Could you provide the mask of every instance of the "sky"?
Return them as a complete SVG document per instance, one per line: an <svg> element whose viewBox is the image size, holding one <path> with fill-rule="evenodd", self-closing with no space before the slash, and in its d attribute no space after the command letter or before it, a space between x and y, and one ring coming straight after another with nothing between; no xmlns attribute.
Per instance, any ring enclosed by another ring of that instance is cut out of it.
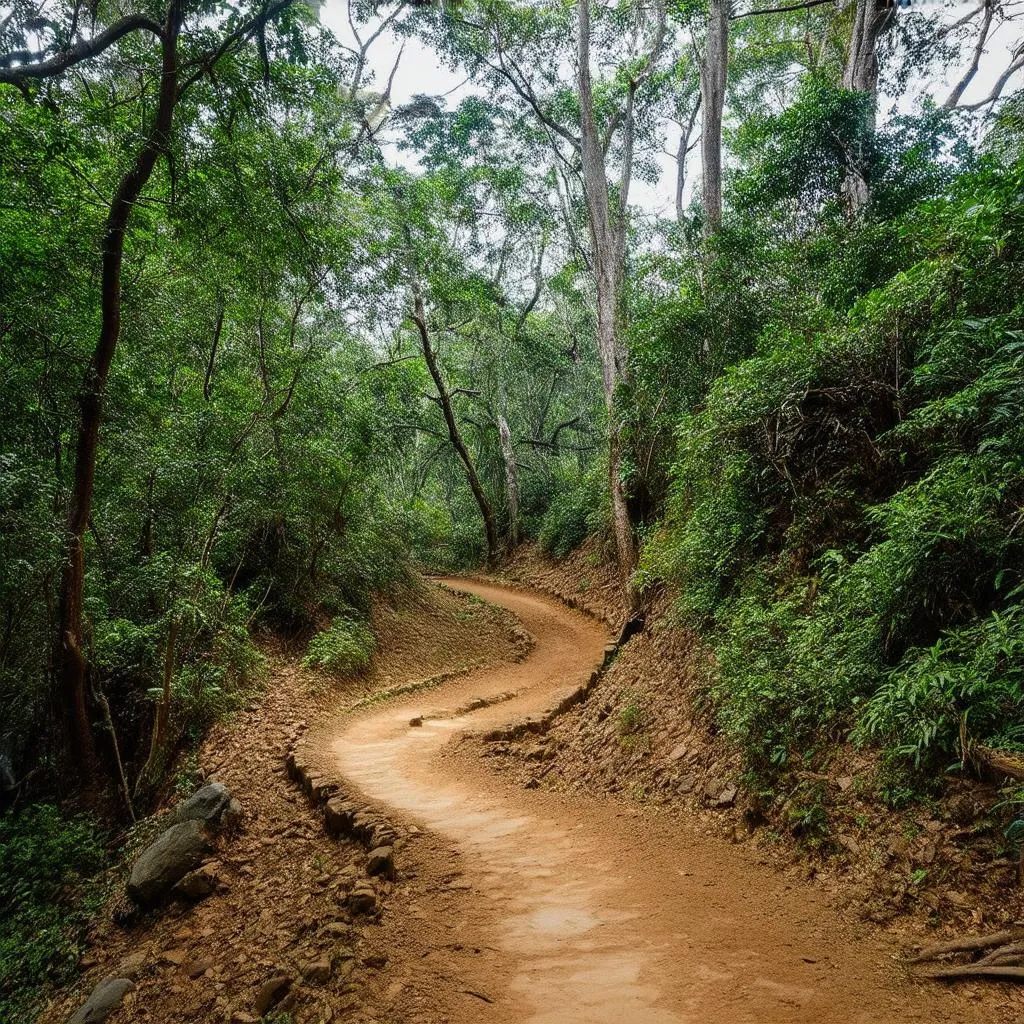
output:
<svg viewBox="0 0 1024 1024"><path fill-rule="evenodd" d="M445 95L450 109L475 88L464 76L443 65L432 49L414 37L406 40L392 88L392 105L398 108L417 94ZM1004 24L990 33L977 75L962 97L964 103L980 100L989 94L995 81L1010 62L1011 52L1023 43L1021 22ZM664 153L657 159L662 170L660 181L653 185L634 180L631 196L637 206L657 216L674 214L675 161ZM917 109L924 95L929 92L941 102L968 66L971 46L965 46L962 66L949 68L939 81L930 81L919 76L911 81L905 94L894 99L882 116L892 113L909 113ZM403 41L387 29L373 45L367 61L377 88L381 88L395 64ZM327 0L320 9L321 20L345 44L352 44L352 35L347 18L347 0ZM944 22L954 21L978 5L976 1L949 7L944 13ZM385 146L386 155L395 162L408 165L412 157L391 146ZM1004 97L1021 85L1024 73L1019 71L1004 91ZM667 141L667 147L674 150L678 142L678 133ZM938 0L911 0L912 5L925 4L932 6ZM688 193L698 174L690 167ZM374 29L372 25L360 34L365 38Z"/></svg>

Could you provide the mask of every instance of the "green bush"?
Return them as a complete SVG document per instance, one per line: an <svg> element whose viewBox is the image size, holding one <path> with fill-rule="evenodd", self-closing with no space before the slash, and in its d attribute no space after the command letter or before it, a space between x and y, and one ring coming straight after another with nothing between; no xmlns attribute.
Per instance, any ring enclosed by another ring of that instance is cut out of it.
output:
<svg viewBox="0 0 1024 1024"><path fill-rule="evenodd" d="M1024 576L1024 306L1021 302L1019 230L1024 224L1023 163L1002 169L989 165L959 180L957 195L911 208L901 225L903 251L915 260L860 297L825 329L798 332L793 325L764 331L756 355L731 367L714 383L703 406L681 418L666 520L644 548L640 576L644 585L668 584L679 593L679 612L707 629L717 657L709 689L720 725L745 752L749 767L769 781L815 750L849 735L882 743L890 760L934 768L955 756L961 722L978 741L1014 748L1021 742L1021 634L1018 588Z"/></svg>
<svg viewBox="0 0 1024 1024"><path fill-rule="evenodd" d="M329 628L315 635L309 644L303 663L306 668L316 667L343 674L352 674L364 671L368 666L376 645L372 631L364 622L352 616L343 615L335 618Z"/></svg>
<svg viewBox="0 0 1024 1024"><path fill-rule="evenodd" d="M38 803L17 814L0 817L0 892L4 893L0 913L0 1019L11 1022L32 1020L47 986L64 983L75 974L89 917L101 904L105 890L94 878L105 865L105 855L95 825L83 816L67 816L60 807Z"/></svg>
<svg viewBox="0 0 1024 1024"><path fill-rule="evenodd" d="M538 539L542 549L558 557L564 557L580 546L588 537L602 529L606 525L608 517L604 482L597 469L585 475L565 477L559 481L557 490L552 497L541 522Z"/></svg>

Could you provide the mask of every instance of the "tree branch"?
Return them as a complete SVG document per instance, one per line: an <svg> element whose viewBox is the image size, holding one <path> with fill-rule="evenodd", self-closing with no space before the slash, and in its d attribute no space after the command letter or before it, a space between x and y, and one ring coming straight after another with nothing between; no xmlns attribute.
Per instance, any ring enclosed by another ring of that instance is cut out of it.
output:
<svg viewBox="0 0 1024 1024"><path fill-rule="evenodd" d="M138 31L148 31L158 38L162 38L163 28L153 19L141 13L125 17L99 34L87 40L83 40L48 59L34 63L20 64L10 68L11 61L18 59L25 51L20 51L0 58L0 84L11 84L21 88L28 79L43 79L55 76L79 63L101 53L126 35Z"/></svg>
<svg viewBox="0 0 1024 1024"><path fill-rule="evenodd" d="M986 6L985 14L974 51L971 63L960 80L953 89L943 105L945 109L952 109L956 107L963 93L977 74L994 13L994 6Z"/></svg>
<svg viewBox="0 0 1024 1024"><path fill-rule="evenodd" d="M755 16L790 12L795 11L812 8L830 3L834 4L836 0L805 0L805 2L789 5L770 8L758 9L731 15L729 20L738 20Z"/></svg>

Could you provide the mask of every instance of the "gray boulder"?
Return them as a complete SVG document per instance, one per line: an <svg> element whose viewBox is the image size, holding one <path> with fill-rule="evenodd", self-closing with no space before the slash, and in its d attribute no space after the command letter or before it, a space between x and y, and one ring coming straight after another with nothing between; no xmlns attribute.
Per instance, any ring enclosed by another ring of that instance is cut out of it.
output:
<svg viewBox="0 0 1024 1024"><path fill-rule="evenodd" d="M190 819L175 825L163 832L142 854L134 864L127 888L128 895L144 907L154 907L181 878L198 868L204 857L212 848L202 820Z"/></svg>
<svg viewBox="0 0 1024 1024"><path fill-rule="evenodd" d="M223 783L213 782L202 787L195 793L176 807L174 814L176 822L195 820L201 821L212 827L219 827L222 817L232 803L232 796L229 789Z"/></svg>
<svg viewBox="0 0 1024 1024"><path fill-rule="evenodd" d="M67 1024L100 1024L108 1019L120 1005L124 997L135 985L129 979L108 977L99 983L84 1003L69 1020Z"/></svg>

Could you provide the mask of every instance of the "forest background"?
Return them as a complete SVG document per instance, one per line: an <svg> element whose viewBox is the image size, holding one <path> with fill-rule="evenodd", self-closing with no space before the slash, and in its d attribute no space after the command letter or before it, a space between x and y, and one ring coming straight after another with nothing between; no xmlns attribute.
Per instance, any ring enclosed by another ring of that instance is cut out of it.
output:
<svg viewBox="0 0 1024 1024"><path fill-rule="evenodd" d="M310 665L359 672L374 652L367 616L374 595L413 585L416 572L494 565L527 540L561 557L595 534L618 568L632 612L668 591L676 623L698 629L711 650L705 695L717 725L742 751L752 784L771 797L800 763L849 736L882 752L881 800L925 799L945 770L1024 748L1024 435L1021 233L1024 119L1019 2L892 7L875 0L750 6L713 1L379 4L356 0L324 17L303 2L16 3L0 8L0 551L0 885L17 896L0 929L3 1000L26 999L73 968L77 930L53 895L105 862L111 828L146 813L165 792L183 753L262 680L261 629L303 637ZM427 54L456 86L447 96L405 85Z"/></svg>

